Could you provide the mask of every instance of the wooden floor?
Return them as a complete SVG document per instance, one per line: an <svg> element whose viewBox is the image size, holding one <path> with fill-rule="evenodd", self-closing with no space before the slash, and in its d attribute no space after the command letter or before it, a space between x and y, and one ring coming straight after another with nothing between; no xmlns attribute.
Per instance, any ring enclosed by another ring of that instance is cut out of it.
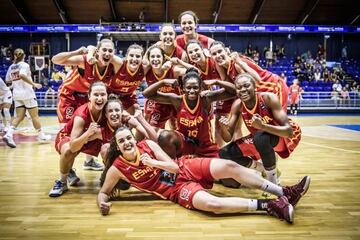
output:
<svg viewBox="0 0 360 240"><path fill-rule="evenodd" d="M48 193L58 175L58 164L59 158L52 144L41 144L30 142L20 143L16 149L10 149L0 144L0 239L158 239L309 239L360 239L360 132L331 126L327 124L360 124L360 117L320 116L306 116L295 118L303 128L302 142L290 159L280 160L279 165L282 172L281 184L292 184L305 175L310 175L312 179L310 190L296 208L295 222L292 226L264 214L250 214L217 216L189 210L167 201L159 200L133 189L121 194L121 200L114 202L111 215L104 217L99 214L96 204L96 196L99 189L98 179L100 172L82 171L83 155L78 158L75 164L81 183L79 187L72 187L70 191L60 198L49 198ZM244 189L226 189L217 185L213 191L219 195L250 197L254 198L262 196L260 191ZM47 126L56 125L55 117L42 118ZM22 136L27 141L32 141L31 132L28 137ZM49 127L45 130L56 133L56 129Z"/></svg>

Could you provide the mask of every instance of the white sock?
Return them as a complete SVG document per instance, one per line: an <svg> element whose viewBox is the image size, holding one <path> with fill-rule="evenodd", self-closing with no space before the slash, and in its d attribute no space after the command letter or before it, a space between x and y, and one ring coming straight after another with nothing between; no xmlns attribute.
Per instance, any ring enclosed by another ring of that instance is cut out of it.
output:
<svg viewBox="0 0 360 240"><path fill-rule="evenodd" d="M6 122L6 127L9 127L10 126L11 118L10 112L8 108L4 108L4 110L3 108Z"/></svg>
<svg viewBox="0 0 360 240"><path fill-rule="evenodd" d="M277 196L283 196L283 191L282 187L279 186L269 181L264 179L264 181L261 186L261 189L266 192L271 193Z"/></svg>
<svg viewBox="0 0 360 240"><path fill-rule="evenodd" d="M67 182L67 178L69 174L70 173L64 174L60 173L60 180L62 183L66 183Z"/></svg>
<svg viewBox="0 0 360 240"><path fill-rule="evenodd" d="M248 202L248 211L256 211L257 209L257 207L258 201L254 199L249 199Z"/></svg>
<svg viewBox="0 0 360 240"><path fill-rule="evenodd" d="M3 117L1 109L0 111L0 126L4 125L3 124Z"/></svg>
<svg viewBox="0 0 360 240"><path fill-rule="evenodd" d="M266 179L275 184L278 184L277 171L275 167L274 169L270 170L265 170L266 175Z"/></svg>
<svg viewBox="0 0 360 240"><path fill-rule="evenodd" d="M8 135L13 136L13 135L15 128L15 127L10 125L10 126L7 131L6 135Z"/></svg>

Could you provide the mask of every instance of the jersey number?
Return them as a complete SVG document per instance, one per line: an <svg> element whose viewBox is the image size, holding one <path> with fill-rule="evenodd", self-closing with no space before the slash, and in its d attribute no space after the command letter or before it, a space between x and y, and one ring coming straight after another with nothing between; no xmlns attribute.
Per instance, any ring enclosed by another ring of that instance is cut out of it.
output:
<svg viewBox="0 0 360 240"><path fill-rule="evenodd" d="M198 130L188 130L188 137L195 137L196 138L198 134Z"/></svg>

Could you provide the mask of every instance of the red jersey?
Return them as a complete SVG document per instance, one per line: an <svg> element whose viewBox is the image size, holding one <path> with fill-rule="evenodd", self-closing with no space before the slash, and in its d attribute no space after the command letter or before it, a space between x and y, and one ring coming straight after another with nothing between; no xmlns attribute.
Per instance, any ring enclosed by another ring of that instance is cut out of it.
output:
<svg viewBox="0 0 360 240"><path fill-rule="evenodd" d="M256 96L257 98L256 103L253 109L247 109L243 102L241 102L240 111L245 124L248 129L253 136L254 134L259 130L251 126L252 122L252 118L255 113L259 114L262 118L263 122L270 125L279 126L280 124L275 120L271 111L266 105L261 95L261 93L257 93ZM279 139L284 139L286 146L286 151L277 153L283 158L288 157L290 152L292 152L299 142L301 138L301 130L297 123L293 122L289 117L289 123L293 130L293 135L291 138L279 137Z"/></svg>
<svg viewBox="0 0 360 240"><path fill-rule="evenodd" d="M124 61L121 67L112 79L109 85L109 89L110 91L122 96L127 95L131 95L134 93L141 83L144 77L144 70L142 66L138 66L140 67L134 72L131 72L128 68L128 66L127 61Z"/></svg>
<svg viewBox="0 0 360 240"><path fill-rule="evenodd" d="M114 135L115 129L112 127L111 126L107 120L106 123L105 122L104 127L101 128L102 138L102 140L103 144L108 143L109 143Z"/></svg>
<svg viewBox="0 0 360 240"><path fill-rule="evenodd" d="M186 102L185 95L182 95L182 102L179 109L177 113L177 130L185 136L193 140L195 145L200 149L209 148L211 147L211 150L218 148L218 147L213 141L213 136L212 138L210 115L205 108L204 104L200 96L198 98L196 106L192 109L188 106ZM193 153L188 153L183 152L183 154L195 154Z"/></svg>
<svg viewBox="0 0 360 240"><path fill-rule="evenodd" d="M290 100L291 104L297 104L299 102L299 98L301 91L301 87L298 85L292 84L290 87L289 91L291 95L291 99Z"/></svg>
<svg viewBox="0 0 360 240"><path fill-rule="evenodd" d="M267 70L263 69L258 65L251 59L245 56L241 55L240 57L242 61L243 61L248 64L249 67L256 71L259 75L261 79L261 83L256 83L256 87L258 92L271 92L275 94L279 97L280 102L282 105L284 110L287 110L288 88L286 84L283 79L282 79L277 75Z"/></svg>
<svg viewBox="0 0 360 240"><path fill-rule="evenodd" d="M106 122L105 118L101 114L99 119L95 120L92 115L88 107L89 103L85 103L76 109L72 117L60 131L58 132L56 140L56 149L60 152L62 144L66 142L70 141L70 138L74 123L75 117L81 117L84 121L84 128L82 134L87 131L88 128L92 122L96 122L101 126L99 127L105 126ZM103 141L99 139L94 139L96 140L90 141L83 145L82 149L79 151L95 156L100 152Z"/></svg>
<svg viewBox="0 0 360 240"><path fill-rule="evenodd" d="M195 63L190 63L192 64L200 70L200 75L202 80L209 80L216 79L220 79L220 76L216 68L216 63L214 59L210 57L206 57L206 62L205 66L206 66L204 71L202 70L201 69L199 65Z"/></svg>
<svg viewBox="0 0 360 240"><path fill-rule="evenodd" d="M196 40L198 40L204 48L208 49L209 47L209 37L205 36L206 35L198 34L197 32L197 36ZM187 43L186 39L184 34L183 34L176 36L176 42L177 46L182 47L180 48L185 49L185 47Z"/></svg>
<svg viewBox="0 0 360 240"><path fill-rule="evenodd" d="M144 165L140 160L140 155L146 153L152 158L156 159L154 152L150 148L145 140L137 143L137 148L138 150L136 162L130 162L125 159L121 156L116 159L113 164L129 181L131 185L141 190L152 193L165 199L169 199L171 200L175 198L176 192L174 188L175 180L172 186L169 182L163 181L163 173L165 172L160 169Z"/></svg>
<svg viewBox="0 0 360 240"><path fill-rule="evenodd" d="M167 56L171 58L176 57L180 59L182 59L182 54L183 56L184 49L180 47L176 44L176 45L171 54L169 55L166 54Z"/></svg>
<svg viewBox="0 0 360 240"><path fill-rule="evenodd" d="M98 68L96 64L91 65L87 62L86 55L83 55L84 65L84 69L80 68L76 68L64 81L60 88L59 93L64 89L70 90L74 92L84 93L88 93L89 88L91 84L95 81L103 81L108 87L111 80L114 75L114 68L112 64L107 65L105 70L103 74L101 75Z"/></svg>
<svg viewBox="0 0 360 240"><path fill-rule="evenodd" d="M229 66L227 70L226 80L232 83L234 83L236 78L239 74L239 73L236 68L235 66L235 62L232 60L231 59Z"/></svg>
<svg viewBox="0 0 360 240"><path fill-rule="evenodd" d="M157 76L152 69L147 72L146 77L146 81L148 85L149 86L150 86L155 83L164 79L174 79L174 70L173 72L174 67L172 66L171 68L164 72L162 76ZM164 86L158 89L159 92L168 93L174 93L179 95L180 93L180 88L178 87L174 88L170 86Z"/></svg>

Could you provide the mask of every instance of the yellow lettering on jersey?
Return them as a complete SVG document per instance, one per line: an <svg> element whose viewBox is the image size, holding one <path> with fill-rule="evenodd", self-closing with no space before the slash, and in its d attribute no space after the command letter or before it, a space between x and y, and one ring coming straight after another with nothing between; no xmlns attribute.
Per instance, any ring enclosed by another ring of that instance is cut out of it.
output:
<svg viewBox="0 0 360 240"><path fill-rule="evenodd" d="M197 126L198 124L202 123L204 119L200 116L197 117L197 118L193 120L181 117L179 122L183 125L189 127Z"/></svg>
<svg viewBox="0 0 360 240"><path fill-rule="evenodd" d="M138 85L142 82L138 81L135 81L131 82L122 80L118 78L116 80L117 85L118 84L124 86L129 86L129 87Z"/></svg>
<svg viewBox="0 0 360 240"><path fill-rule="evenodd" d="M132 172L132 176L133 176L135 180L137 180L144 176L145 175L150 172L154 172L155 174L156 170L156 169L151 168L153 167L148 166L144 169L140 169L133 173Z"/></svg>

